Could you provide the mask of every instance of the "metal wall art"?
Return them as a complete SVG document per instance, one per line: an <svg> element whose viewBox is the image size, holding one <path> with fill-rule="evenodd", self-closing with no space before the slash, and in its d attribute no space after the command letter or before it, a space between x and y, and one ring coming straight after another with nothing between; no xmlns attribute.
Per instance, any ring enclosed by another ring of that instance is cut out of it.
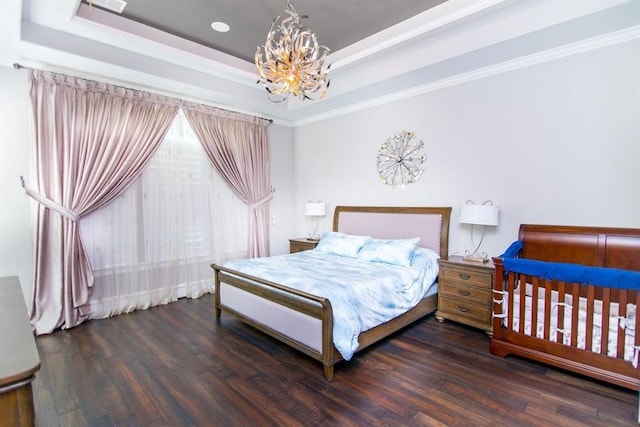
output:
<svg viewBox="0 0 640 427"><path fill-rule="evenodd" d="M393 188L397 187L404 188L405 185L417 182L424 171L422 165L426 158L423 152L424 144L422 140L415 141L415 133L404 130L396 133L384 141L377 153L377 169L380 177L385 184Z"/></svg>

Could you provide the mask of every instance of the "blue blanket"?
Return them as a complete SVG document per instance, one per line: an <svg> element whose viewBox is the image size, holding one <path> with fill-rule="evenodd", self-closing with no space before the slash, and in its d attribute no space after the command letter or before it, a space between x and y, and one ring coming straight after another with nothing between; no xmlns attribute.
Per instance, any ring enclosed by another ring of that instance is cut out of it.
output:
<svg viewBox="0 0 640 427"><path fill-rule="evenodd" d="M506 270L544 278L548 280L554 279L562 281L625 289L640 289L640 272L620 269L585 266L579 264L547 262L516 257L523 247L523 241L514 241L500 257Z"/></svg>

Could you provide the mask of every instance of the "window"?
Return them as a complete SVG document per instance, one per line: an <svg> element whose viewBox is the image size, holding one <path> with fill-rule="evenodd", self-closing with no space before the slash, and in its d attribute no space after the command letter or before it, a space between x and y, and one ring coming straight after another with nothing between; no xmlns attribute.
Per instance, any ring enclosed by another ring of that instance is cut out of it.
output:
<svg viewBox="0 0 640 427"><path fill-rule="evenodd" d="M197 296L212 290L212 275L210 264L248 256L248 207L238 199L214 169L184 116L180 111L164 140L136 182L111 204L83 218L80 222L81 234L90 259L96 280L91 299L92 317L106 317L102 305L110 306L109 315L168 302L182 296ZM129 301L120 309L110 301ZM137 302L132 307L130 299L135 294Z"/></svg>

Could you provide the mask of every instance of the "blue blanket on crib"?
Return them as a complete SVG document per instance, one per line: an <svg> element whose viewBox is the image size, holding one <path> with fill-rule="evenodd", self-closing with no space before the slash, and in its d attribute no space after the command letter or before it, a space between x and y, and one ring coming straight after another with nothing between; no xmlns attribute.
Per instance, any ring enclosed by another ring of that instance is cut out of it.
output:
<svg viewBox="0 0 640 427"><path fill-rule="evenodd" d="M503 265L506 270L544 278L549 280L553 279L562 281L625 289L640 289L640 272L634 271L611 268L584 266L579 264L548 262L522 258L516 258L523 246L523 241L514 241L500 257L503 259Z"/></svg>

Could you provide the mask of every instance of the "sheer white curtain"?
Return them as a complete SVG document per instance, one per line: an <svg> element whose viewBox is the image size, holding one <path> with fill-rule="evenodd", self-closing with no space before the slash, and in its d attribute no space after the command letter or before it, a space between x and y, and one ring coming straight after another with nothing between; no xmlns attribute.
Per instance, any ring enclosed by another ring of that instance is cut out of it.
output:
<svg viewBox="0 0 640 427"><path fill-rule="evenodd" d="M170 302L184 296L195 298L213 290L211 263L222 263L230 259L248 256L248 207L234 195L212 166L183 114L179 113L166 137L137 181L111 204L80 219L81 234L96 278L90 299L90 318L102 318Z"/></svg>

